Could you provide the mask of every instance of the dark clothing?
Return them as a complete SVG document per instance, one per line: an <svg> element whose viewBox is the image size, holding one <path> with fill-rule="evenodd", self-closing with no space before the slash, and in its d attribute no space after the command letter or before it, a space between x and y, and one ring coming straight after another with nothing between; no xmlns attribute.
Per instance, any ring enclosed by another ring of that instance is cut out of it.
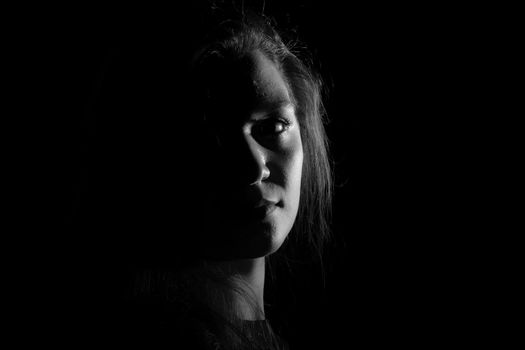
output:
<svg viewBox="0 0 525 350"><path fill-rule="evenodd" d="M229 327L228 321L215 318L204 308L194 307L190 309L178 306L177 308L171 307L167 308L159 305L137 305L133 304L123 314L122 327L118 327L118 337L133 347L144 346L150 349L186 349L205 350L252 349L288 349L287 344L275 334L267 320L255 321L241 321L240 327ZM237 346L230 345L233 341Z"/></svg>

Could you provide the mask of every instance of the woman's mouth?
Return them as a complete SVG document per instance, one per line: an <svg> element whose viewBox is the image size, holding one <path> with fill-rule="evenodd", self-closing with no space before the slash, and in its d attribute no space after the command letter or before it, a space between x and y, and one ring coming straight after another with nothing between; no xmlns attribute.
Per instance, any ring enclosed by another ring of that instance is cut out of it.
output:
<svg viewBox="0 0 525 350"><path fill-rule="evenodd" d="M246 213L248 219L255 220L263 220L268 217L277 209L281 202L273 201L262 199L254 205L247 208Z"/></svg>
<svg viewBox="0 0 525 350"><path fill-rule="evenodd" d="M277 205L275 204L265 204L260 206L259 206L250 210L248 216L252 219L260 220L264 219L269 216L277 209Z"/></svg>

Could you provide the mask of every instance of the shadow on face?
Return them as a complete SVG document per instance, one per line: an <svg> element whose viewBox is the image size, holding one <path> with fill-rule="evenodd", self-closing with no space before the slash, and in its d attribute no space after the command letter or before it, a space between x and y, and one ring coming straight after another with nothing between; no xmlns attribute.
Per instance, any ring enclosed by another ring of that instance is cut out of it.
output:
<svg viewBox="0 0 525 350"><path fill-rule="evenodd" d="M261 52L255 50L241 59L216 62L216 69L209 74L201 87L206 93L197 100L189 95L188 81L192 78L180 73L180 65L139 55L118 63L108 78L98 106L95 187L100 199L100 231L109 245L127 259L164 264L172 260L183 260L198 254L215 259L233 259L266 256L279 248L292 228L299 204L303 151L299 126L288 88L278 68Z"/></svg>
<svg viewBox="0 0 525 350"><path fill-rule="evenodd" d="M209 168L203 173L209 175L206 184L206 199L203 204L205 217L213 224L200 230L199 244L208 256L224 259L260 257L270 254L277 250L286 238L295 220L299 202L303 154L299 125L288 87L276 65L260 51L254 51L237 60L218 62L203 85L208 97L204 101L207 128L214 140L214 146L210 148L208 162Z"/></svg>

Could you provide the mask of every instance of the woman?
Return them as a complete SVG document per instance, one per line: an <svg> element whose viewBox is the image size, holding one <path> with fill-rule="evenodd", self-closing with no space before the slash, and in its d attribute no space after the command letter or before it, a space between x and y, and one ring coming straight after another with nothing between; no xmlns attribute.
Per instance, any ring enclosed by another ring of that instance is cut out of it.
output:
<svg viewBox="0 0 525 350"><path fill-rule="evenodd" d="M165 51L153 55L151 50L136 49L133 64L125 65L116 61L122 73L109 75L105 81L117 82L121 89L110 88L103 108L106 115L127 115L113 124L122 142L137 144L126 157L121 153L106 157L109 166L121 173L146 174L148 189L128 194L129 203L115 215L127 222L134 219L123 236L129 244L127 258L133 258L133 269L138 271L131 303L143 311L133 313L132 323L138 330L175 344L188 343L187 348L254 349L284 348L284 343L272 330L266 318L264 294L268 263L293 253L293 247L307 246L319 255L328 236L332 185L327 140L324 130L320 80L283 41L266 17L246 14L214 14L205 20L206 28L177 47L191 45L193 54L187 57ZM137 52L145 52L156 60L146 73L141 72ZM130 190L117 175L120 191L113 189L116 197ZM138 141L134 133L140 129L141 135L153 135ZM127 180L129 184L144 183L144 177L140 181ZM156 42L148 41L149 48L156 47ZM175 115L168 124L166 115ZM149 121L137 123L147 115ZM106 141L115 135L108 132ZM178 113L172 114L175 104Z"/></svg>

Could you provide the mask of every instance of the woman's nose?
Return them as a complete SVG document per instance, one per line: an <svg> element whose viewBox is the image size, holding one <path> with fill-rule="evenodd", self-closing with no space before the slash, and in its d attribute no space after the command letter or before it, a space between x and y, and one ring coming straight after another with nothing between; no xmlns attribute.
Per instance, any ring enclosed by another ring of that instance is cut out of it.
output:
<svg viewBox="0 0 525 350"><path fill-rule="evenodd" d="M268 155L265 148L260 145L251 135L242 135L239 141L234 147L231 159L233 163L233 169L242 185L254 185L267 179L270 175L270 171L267 165Z"/></svg>
<svg viewBox="0 0 525 350"><path fill-rule="evenodd" d="M270 172L267 166L267 157L266 153L263 148L257 142L252 139L248 141L252 164L248 165L247 173L248 175L247 177L249 185L253 185L261 182L269 178Z"/></svg>

